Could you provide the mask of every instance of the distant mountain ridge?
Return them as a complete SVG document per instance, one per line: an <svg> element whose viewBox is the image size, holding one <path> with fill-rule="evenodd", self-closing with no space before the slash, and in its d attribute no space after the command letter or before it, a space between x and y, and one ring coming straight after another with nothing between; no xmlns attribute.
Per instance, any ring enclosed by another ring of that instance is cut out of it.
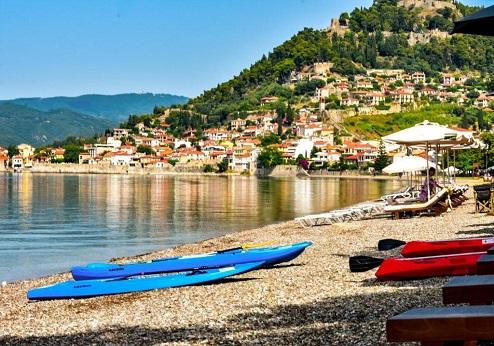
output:
<svg viewBox="0 0 494 346"><path fill-rule="evenodd" d="M189 101L187 97L168 94L138 93L125 93L127 94L108 95L90 94L73 97L67 97L63 96L44 98L20 98L0 101L0 103L9 103L24 106L41 111L47 112L58 109L67 109L75 112L108 119L114 122L119 122L128 118L129 114L137 114L152 113L154 106L169 106L177 104L183 104Z"/></svg>
<svg viewBox="0 0 494 346"><path fill-rule="evenodd" d="M110 120L76 112L71 110L63 109L54 110L45 112L24 106L5 102L0 103L0 146L6 146L12 144L28 143L37 146L49 144L56 140L61 140L69 136L82 136L89 137L94 135L103 133L107 128L110 128L116 124Z"/></svg>

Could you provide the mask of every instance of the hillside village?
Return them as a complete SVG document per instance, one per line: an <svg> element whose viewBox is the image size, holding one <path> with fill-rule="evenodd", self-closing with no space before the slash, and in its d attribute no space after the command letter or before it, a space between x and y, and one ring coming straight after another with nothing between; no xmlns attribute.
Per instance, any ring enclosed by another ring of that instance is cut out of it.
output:
<svg viewBox="0 0 494 346"><path fill-rule="evenodd" d="M115 128L105 138L104 143L86 144L78 155L77 163L83 165L110 165L136 167L151 167L161 169L173 166L192 171L214 171L219 170L253 174L259 166L258 158L265 147L280 151L283 161L277 163L294 164L302 157L308 161L312 169L329 168L354 168L367 169L376 160L379 150L379 141L358 140L335 123L331 126L331 118L362 114L395 113L404 108L417 107L421 104L434 102L463 105L467 104L490 113L494 97L487 95L485 90L476 89L473 94L469 80L478 76L444 73L437 79L427 78L424 73L416 72L410 75L401 70L367 70L366 74L358 75L352 80L332 74L330 63L316 63L311 67L293 75L292 82L294 86L301 81L320 80L325 84L314 91L311 101L317 106L310 109L302 108L297 111L296 119L290 126L283 122L279 131L276 110L271 110L249 114L244 118L234 118L223 126L204 130L201 138L197 138L192 129L178 138L167 132L168 125L166 114L149 126L142 122L137 123L134 128ZM27 144L17 145L18 155L12 156L10 165L17 169L30 168L38 164L64 161L65 148L44 148L40 151ZM261 106L278 102L278 97L266 96L261 99ZM3 148L0 167L7 167L8 152ZM277 134L281 132L291 134L282 140ZM393 148L387 148L388 155L394 155ZM336 109L328 107L329 98L332 104Z"/></svg>
<svg viewBox="0 0 494 346"><path fill-rule="evenodd" d="M36 149L28 144L20 144L16 148L0 149L0 169L25 169L52 163L75 163L82 165L121 166L186 171L255 173L258 168L271 168L279 164L298 165L303 160L304 169L335 170L354 169L367 170L380 155L400 155L399 148L381 147L378 138L366 138L350 131L344 125L345 119L361 116L389 115L399 117L405 112L433 105L446 105L466 109L476 109L489 118L494 112L494 97L489 92L492 78L473 69L440 71L432 75L423 71L410 71L394 68L367 68L355 62L349 68L353 73L342 73L333 61L320 61L298 68L291 68L283 83L275 86L276 93L265 93L256 98L257 106L244 111L230 112L225 120L199 130L192 125L178 130L170 119L173 112L191 112L195 107L176 109L170 108L157 110L154 115L138 117L139 121L132 123L128 122L110 131L95 143L87 143L78 148L45 147ZM456 10L455 4L448 1L420 0L400 0L397 5L408 9L421 8L419 15L428 18L444 9ZM407 41L410 46L446 38L449 33L436 29L407 33ZM348 20L344 16L333 20L326 32L328 36L345 36L350 29ZM458 119L458 125L478 134L488 126L477 121ZM295 96L289 102L282 96L286 91ZM385 37L394 33L383 31ZM199 115L201 121L207 116Z"/></svg>

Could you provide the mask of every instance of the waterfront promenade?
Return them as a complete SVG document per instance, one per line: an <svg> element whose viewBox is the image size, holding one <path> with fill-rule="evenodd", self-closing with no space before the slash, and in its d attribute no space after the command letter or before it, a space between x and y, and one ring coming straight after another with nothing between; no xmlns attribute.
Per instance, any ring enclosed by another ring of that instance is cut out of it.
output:
<svg viewBox="0 0 494 346"><path fill-rule="evenodd" d="M392 253L378 253L376 247L378 240L391 237L404 240L421 239L427 240L492 235L494 217L474 213L474 203L470 200L454 211L435 218L428 217L399 220L378 219L307 229L292 221L229 235L194 244L136 257L128 260L146 260L157 257L196 253L251 243L267 242L282 243L310 240L315 244L292 263L271 269L255 271L217 284L90 299L28 303L25 294L29 288L61 281L70 277L66 274L8 284L0 289L0 344L150 344L161 343L184 344L291 344L374 345L385 344L385 321L388 317L414 307L441 305L441 285L447 280L442 278L394 283L376 283L372 272L350 273L348 269L348 256L358 254L387 257Z"/></svg>

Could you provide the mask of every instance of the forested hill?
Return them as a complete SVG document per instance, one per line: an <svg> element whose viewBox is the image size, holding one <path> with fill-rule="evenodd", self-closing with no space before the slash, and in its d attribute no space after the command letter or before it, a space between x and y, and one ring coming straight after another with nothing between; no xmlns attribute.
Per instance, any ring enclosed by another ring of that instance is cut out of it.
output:
<svg viewBox="0 0 494 346"><path fill-rule="evenodd" d="M131 114L136 114L151 113L155 106L168 106L187 103L188 98L169 94L137 93L126 93L128 94L106 95L99 95L95 94L72 97L65 97L61 96L57 97L41 98L22 98L4 101L13 104L22 105L42 111L50 111L56 109L68 109L80 113L106 118L112 121L117 122L127 118Z"/></svg>
<svg viewBox="0 0 494 346"><path fill-rule="evenodd" d="M370 8L358 8L349 13L342 14L338 22L345 28L344 32L306 28L298 33L235 77L191 100L185 108L195 113L207 115L206 126L224 122L231 113L259 109L261 96L277 96L289 102L296 102L297 94L304 92L287 86L291 73L317 62L329 61L334 64L331 71L349 77L369 68L401 68L409 72L422 71L433 78L443 71L464 70L476 70L490 74L494 72L494 39L482 37L463 35L447 36L445 32L451 29L453 20L476 10L475 8L457 4L444 8L424 8L403 5L403 1L391 0L376 0ZM411 34L419 38L417 43L409 44ZM445 37L433 36L432 32L440 32ZM420 38L429 36L423 43Z"/></svg>
<svg viewBox="0 0 494 346"><path fill-rule="evenodd" d="M72 136L81 136L88 137L103 133L107 129L113 127L115 124L109 120L75 112L65 109L54 110L45 112L19 105L7 103L0 103L0 146L6 146L12 144L28 143L36 146L43 145Z"/></svg>

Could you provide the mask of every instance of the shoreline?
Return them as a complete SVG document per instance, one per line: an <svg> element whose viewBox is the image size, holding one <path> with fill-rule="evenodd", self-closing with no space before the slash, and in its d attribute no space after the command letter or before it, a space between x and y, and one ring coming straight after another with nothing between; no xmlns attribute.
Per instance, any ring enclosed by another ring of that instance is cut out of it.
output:
<svg viewBox="0 0 494 346"><path fill-rule="evenodd" d="M27 289L68 279L69 273L10 283L0 289L0 319L4 322L0 331L0 344L13 344L131 344L167 343L176 344L290 344L313 343L367 345L385 345L385 319L413 307L441 306L441 285L447 280L443 278L400 282L375 282L373 271L362 273L350 273L348 269L348 256L359 254L375 256L390 256L399 250L379 254L375 248L379 239L388 238L433 240L488 235L494 234L491 228L494 217L475 213L472 199L451 212L439 217L428 217L398 220L376 219L312 228L304 228L294 221L283 222L146 254L115 259L117 261L149 260L154 258L199 253L250 243L270 242L278 244L309 240L315 243L293 262L269 269L258 270L214 284L78 300L48 301L29 303L25 296Z"/></svg>
<svg viewBox="0 0 494 346"><path fill-rule="evenodd" d="M401 177L394 175L373 175L348 173L340 174L310 174L305 176L299 177L295 170L273 175L269 174L265 175L259 174L247 174L238 172L208 173L200 171L195 172L179 171L174 171L158 169L133 169L129 170L122 166L110 167L94 167L94 169L89 169L73 170L73 166L65 170L53 169L52 168L64 167L59 165L52 165L49 170L37 170L25 169L20 172L15 172L11 170L0 171L0 174L26 174L65 175L118 175L141 176L168 176L173 177L180 176L203 177L235 177L258 178L273 178L277 179L281 178L320 179L351 179L366 180L408 182L406 176ZM456 177L457 182L473 184L483 182L482 177ZM75 165L84 168L92 165Z"/></svg>
<svg viewBox="0 0 494 346"><path fill-rule="evenodd" d="M27 169L20 172L15 172L11 170L5 171L0 171L0 174L12 174L55 175L118 175L141 176L168 176L172 177L179 176L216 177L235 177L258 178L272 178L276 179L285 178L299 178L295 175L276 176L268 175L244 174L236 172L216 173L194 172L171 172L167 171L157 172L129 172L93 171L89 172L85 171L64 172L46 171L32 171ZM349 179L372 180L401 181L405 182L407 180L396 176L378 175L373 176L369 175L344 174L338 175L309 175L301 177L301 179Z"/></svg>

